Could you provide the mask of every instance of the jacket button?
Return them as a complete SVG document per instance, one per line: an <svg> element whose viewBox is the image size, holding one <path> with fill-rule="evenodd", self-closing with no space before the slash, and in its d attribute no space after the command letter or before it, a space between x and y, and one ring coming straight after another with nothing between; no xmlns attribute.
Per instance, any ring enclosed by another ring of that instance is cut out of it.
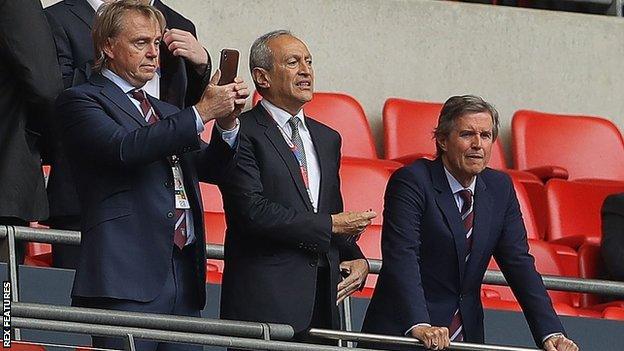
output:
<svg viewBox="0 0 624 351"><path fill-rule="evenodd" d="M173 218L174 215L173 212L169 211L166 216L168 217L166 218Z"/></svg>
<svg viewBox="0 0 624 351"><path fill-rule="evenodd" d="M164 183L165 187L170 188L173 186L173 182L168 180L169 181L167 181Z"/></svg>
<svg viewBox="0 0 624 351"><path fill-rule="evenodd" d="M312 267L315 267L316 266L316 262L312 262L312 261L308 264Z"/></svg>

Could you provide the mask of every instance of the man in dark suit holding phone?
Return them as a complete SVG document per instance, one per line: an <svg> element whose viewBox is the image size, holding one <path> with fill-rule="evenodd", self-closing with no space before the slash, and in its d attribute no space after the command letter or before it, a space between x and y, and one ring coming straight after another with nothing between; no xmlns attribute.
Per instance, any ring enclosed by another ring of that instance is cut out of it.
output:
<svg viewBox="0 0 624 351"><path fill-rule="evenodd" d="M200 98L211 71L211 62L209 54L196 39L196 30L193 23L159 0L153 0L148 2L162 12L169 28L165 33L161 45L159 59L159 69L145 87L146 92L152 96L181 108L195 104ZM93 39L91 34L96 10L102 5L111 0L63 0L45 9L45 13L51 28L57 50L58 63L60 67L65 88L85 83L90 75L94 59ZM60 132L54 128L51 132L52 145L51 172L47 189L50 208L50 218L47 222L53 229L79 230L81 212L74 183L65 154L61 148ZM54 267L75 268L81 247L68 245L54 245L53 252Z"/></svg>
<svg viewBox="0 0 624 351"><path fill-rule="evenodd" d="M306 45L287 31L275 31L258 38L250 49L250 69L257 89L264 99L255 107L242 115L237 165L227 175L221 186L227 222L227 233L225 243L225 263L221 299L221 317L228 319L292 324L299 340L313 340L305 333L310 327L339 328L337 303L363 285L369 267L353 238L365 229L376 214L372 212L343 212L339 175L341 137L337 132L305 115L303 105L312 99L314 79L311 56ZM339 271L343 268L347 277L341 283Z"/></svg>
<svg viewBox="0 0 624 351"><path fill-rule="evenodd" d="M120 0L100 9L94 24L94 42L99 58L94 67L98 73L91 76L89 83L65 90L57 101L64 143L76 182L83 215L81 219L82 249L72 292L72 303L77 306L128 311L156 313L199 317L205 302L205 239L202 204L198 181L218 182L234 163L238 129L238 116L248 95L247 87L239 77L229 85L217 86L219 73L212 77L201 98L196 104L183 110L149 96L143 89L156 73L160 43L164 26L164 18L158 10L138 0ZM200 350L201 346L168 344L151 341L139 341L136 345L139 351L168 350ZM123 341L115 338L93 336L93 347L113 349L123 348ZM198 135L210 120L217 120L210 145L203 143Z"/></svg>

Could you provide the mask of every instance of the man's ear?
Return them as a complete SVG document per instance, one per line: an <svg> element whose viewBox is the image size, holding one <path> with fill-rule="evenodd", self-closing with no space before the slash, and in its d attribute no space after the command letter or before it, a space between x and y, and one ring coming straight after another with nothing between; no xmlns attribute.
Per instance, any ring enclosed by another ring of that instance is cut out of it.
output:
<svg viewBox="0 0 624 351"><path fill-rule="evenodd" d="M447 151L447 145L446 147L447 139L447 138L442 136L440 137L436 137L436 143L441 150L445 152Z"/></svg>
<svg viewBox="0 0 624 351"><path fill-rule="evenodd" d="M104 55L110 58L114 58L114 56L112 48L113 44L110 37L106 39L106 44L104 45L103 50Z"/></svg>
<svg viewBox="0 0 624 351"><path fill-rule="evenodd" d="M252 78L255 83L259 88L268 89L270 86L270 79L268 73L268 71L262 68L256 67L252 70Z"/></svg>

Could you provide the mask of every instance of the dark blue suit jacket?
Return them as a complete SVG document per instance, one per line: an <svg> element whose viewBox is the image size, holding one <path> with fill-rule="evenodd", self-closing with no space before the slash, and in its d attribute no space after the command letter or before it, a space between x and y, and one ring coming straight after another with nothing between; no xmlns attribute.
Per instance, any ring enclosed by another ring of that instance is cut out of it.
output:
<svg viewBox="0 0 624 351"><path fill-rule="evenodd" d="M83 212L81 227L83 236L79 266L76 273L72 295L79 297L106 297L139 301L150 301L157 297L171 267L175 216L173 177L167 157L175 154L179 156L193 215L196 240L196 284L198 291L198 307L203 306L205 298L205 245L201 198L197 180L216 182L232 160L234 151L216 134L209 146L201 142L197 134L195 116L191 108L180 111L176 107L152 98L149 100L162 120L149 126L137 108L113 82L98 74L92 77L89 83L66 90L56 101L62 123L64 145L69 156Z"/></svg>
<svg viewBox="0 0 624 351"><path fill-rule="evenodd" d="M534 258L529 254L524 225L512 182L506 174L487 168L477 176L474 201L473 245L469 261L465 262L467 246L463 224L440 159L432 161L422 159L393 173L386 190L382 242L383 267L362 328L366 332L402 336L412 326L418 323L429 323L435 326L449 326L458 302L462 315L466 341L483 343L484 339L483 311L480 299L480 286L491 256L494 256L522 307L536 343L541 346L542 338L550 333L563 332L563 328L553 309L540 276L534 268Z"/></svg>

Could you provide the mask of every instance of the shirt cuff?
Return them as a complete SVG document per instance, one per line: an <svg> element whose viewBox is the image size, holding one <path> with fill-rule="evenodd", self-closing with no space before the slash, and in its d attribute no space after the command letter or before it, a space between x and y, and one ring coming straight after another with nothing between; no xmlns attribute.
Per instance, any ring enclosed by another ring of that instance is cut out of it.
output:
<svg viewBox="0 0 624 351"><path fill-rule="evenodd" d="M427 323L419 323L415 325L414 325L407 330L404 334L406 336L410 336L412 330L416 327L422 326L431 327L431 324Z"/></svg>
<svg viewBox="0 0 624 351"><path fill-rule="evenodd" d="M204 130L205 129L203 121L197 110L195 106L192 106L192 109L195 115L196 121L196 125L197 133L198 135L202 133Z"/></svg>
<svg viewBox="0 0 624 351"><path fill-rule="evenodd" d="M564 336L564 334L560 332L555 332L557 333L553 333L549 334L542 338L542 344L547 340L552 337L559 336Z"/></svg>
<svg viewBox="0 0 624 351"><path fill-rule="evenodd" d="M236 142L236 140L240 127L240 123L237 117L236 122L235 128L228 130L221 128L216 121L214 125L221 134L222 139L232 148L233 148Z"/></svg>

